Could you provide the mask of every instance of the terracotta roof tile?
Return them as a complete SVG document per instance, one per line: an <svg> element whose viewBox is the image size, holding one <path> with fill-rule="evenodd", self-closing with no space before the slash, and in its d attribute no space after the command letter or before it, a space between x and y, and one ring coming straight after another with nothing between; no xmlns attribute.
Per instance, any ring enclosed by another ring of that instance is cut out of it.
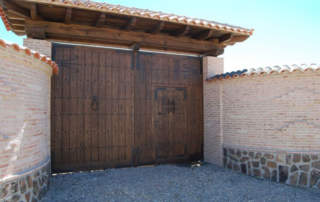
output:
<svg viewBox="0 0 320 202"><path fill-rule="evenodd" d="M207 81L218 80L234 78L251 76L258 75L263 75L287 73L295 72L320 71L320 65L313 63L311 64L307 64L295 65L297 64L290 65L286 65L278 66L280 65L273 66L269 66L262 68L263 67L256 68L246 69L235 71L225 73L221 74L215 75L207 79Z"/></svg>
<svg viewBox="0 0 320 202"><path fill-rule="evenodd" d="M232 32L245 35L252 35L254 30L230 25L202 19L186 17L187 16L181 16L173 14L169 14L161 12L144 9L140 9L131 7L127 7L119 5L112 5L112 4L96 2L88 0L24 0L27 2L40 3L53 5L60 6L69 6L81 9L86 9L117 14L127 15L146 18L177 23L188 25L197 26L205 28Z"/></svg>
<svg viewBox="0 0 320 202"><path fill-rule="evenodd" d="M3 22L8 32L9 31L11 30L9 23L5 14L1 6L0 9L0 15Z"/></svg>
<svg viewBox="0 0 320 202"><path fill-rule="evenodd" d="M39 54L41 53L36 52L24 47L20 47L19 45L15 44L11 44L7 43L3 40L0 39L0 46L7 48L13 48L14 50L18 52L20 51L24 51L25 54L29 56L32 56L51 66L52 70L53 70L53 74L55 74L57 75L59 70L58 65L53 61L51 59L44 55Z"/></svg>

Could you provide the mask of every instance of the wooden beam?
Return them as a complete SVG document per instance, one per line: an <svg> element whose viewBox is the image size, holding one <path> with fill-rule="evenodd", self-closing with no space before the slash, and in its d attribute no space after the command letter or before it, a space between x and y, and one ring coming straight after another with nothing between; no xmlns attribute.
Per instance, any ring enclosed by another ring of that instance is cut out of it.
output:
<svg viewBox="0 0 320 202"><path fill-rule="evenodd" d="M26 18L30 18L30 14L29 10L21 7L11 1L5 0L0 0L1 2L2 8L9 13L12 13L21 17Z"/></svg>
<svg viewBox="0 0 320 202"><path fill-rule="evenodd" d="M130 49L135 50L133 51L138 51L140 49L140 45L137 43L133 43L130 47Z"/></svg>
<svg viewBox="0 0 320 202"><path fill-rule="evenodd" d="M71 23L72 15L72 8L66 8L65 18L65 22L66 24L70 24Z"/></svg>
<svg viewBox="0 0 320 202"><path fill-rule="evenodd" d="M25 20L25 18L20 16L13 13L7 13L7 17L11 20L11 19L16 20Z"/></svg>
<svg viewBox="0 0 320 202"><path fill-rule="evenodd" d="M173 35L178 37L183 36L185 36L191 31L191 27L188 25L186 25L183 29L179 30L172 34Z"/></svg>
<svg viewBox="0 0 320 202"><path fill-rule="evenodd" d="M165 22L163 21L162 21L158 23L153 29L148 31L148 33L157 34L161 32L165 26Z"/></svg>
<svg viewBox="0 0 320 202"><path fill-rule="evenodd" d="M33 20L37 20L38 17L37 4L31 4L30 15L31 15L31 19Z"/></svg>
<svg viewBox="0 0 320 202"><path fill-rule="evenodd" d="M10 19L10 24L13 25L24 25L25 23L25 21L20 19Z"/></svg>
<svg viewBox="0 0 320 202"><path fill-rule="evenodd" d="M224 52L224 48L216 48L218 49L213 49L209 51L205 52L202 53L201 56L214 56L216 57L223 54Z"/></svg>
<svg viewBox="0 0 320 202"><path fill-rule="evenodd" d="M200 40L206 40L212 37L215 31L216 30L208 30L204 31L194 37Z"/></svg>
<svg viewBox="0 0 320 202"><path fill-rule="evenodd" d="M97 19L96 26L99 27L100 27L104 25L105 23L106 18L106 14L105 13L101 13L98 20Z"/></svg>
<svg viewBox="0 0 320 202"><path fill-rule="evenodd" d="M219 39L219 43L227 42L227 41L231 40L232 36L232 34L228 33L229 34L225 34L218 38Z"/></svg>
<svg viewBox="0 0 320 202"><path fill-rule="evenodd" d="M22 31L20 32L24 31L25 27L24 25L11 25L12 29L16 31Z"/></svg>
<svg viewBox="0 0 320 202"><path fill-rule="evenodd" d="M175 37L162 34L153 34L107 28L99 28L90 26L70 24L72 25L67 25L63 23L57 23L45 21L36 21L26 20L26 31L29 37L45 37L53 40L57 38L65 40L74 40L77 38L82 40L93 41L97 42L130 46L135 43L139 44L141 48L151 48L163 50L184 51L189 52L200 53L223 47L223 46L211 41L202 41L193 39L186 37ZM39 34L35 33L39 32Z"/></svg>
<svg viewBox="0 0 320 202"><path fill-rule="evenodd" d="M13 30L14 33L19 36L23 36L26 35L25 31L23 30L24 31L18 30Z"/></svg>
<svg viewBox="0 0 320 202"><path fill-rule="evenodd" d="M127 24L128 25L126 25L122 28L126 30L131 30L135 27L137 20L137 18L136 17L132 17Z"/></svg>
<svg viewBox="0 0 320 202"><path fill-rule="evenodd" d="M25 28L26 33L29 38L42 39L46 39L46 30L47 26L43 25L32 26L28 26L28 23L27 25L26 23Z"/></svg>

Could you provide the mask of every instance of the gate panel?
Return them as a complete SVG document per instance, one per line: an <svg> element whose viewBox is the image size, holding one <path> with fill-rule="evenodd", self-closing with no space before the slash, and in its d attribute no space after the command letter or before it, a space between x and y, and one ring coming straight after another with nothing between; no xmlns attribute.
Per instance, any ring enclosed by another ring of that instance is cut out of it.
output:
<svg viewBox="0 0 320 202"><path fill-rule="evenodd" d="M52 167L54 171L66 171L96 169L119 166L132 165L133 129L133 101L134 95L133 86L133 73L130 68L131 54L129 51L123 51L66 45L55 44L53 48L54 58L59 65L61 70L59 76L53 78L52 101Z"/></svg>
<svg viewBox="0 0 320 202"><path fill-rule="evenodd" d="M60 75L53 77L52 86L52 167L54 172L110 168L113 167L197 160L202 157L203 125L202 110L202 80L200 58L183 56L150 53L67 45L53 44L53 57L60 67Z"/></svg>

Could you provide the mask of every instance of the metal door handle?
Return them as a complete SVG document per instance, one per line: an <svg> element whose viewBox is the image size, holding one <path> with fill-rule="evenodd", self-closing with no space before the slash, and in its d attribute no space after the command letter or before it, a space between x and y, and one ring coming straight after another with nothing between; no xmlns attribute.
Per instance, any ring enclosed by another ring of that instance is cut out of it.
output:
<svg viewBox="0 0 320 202"><path fill-rule="evenodd" d="M93 111L97 111L99 107L98 97L96 96L92 96L91 104L91 108Z"/></svg>

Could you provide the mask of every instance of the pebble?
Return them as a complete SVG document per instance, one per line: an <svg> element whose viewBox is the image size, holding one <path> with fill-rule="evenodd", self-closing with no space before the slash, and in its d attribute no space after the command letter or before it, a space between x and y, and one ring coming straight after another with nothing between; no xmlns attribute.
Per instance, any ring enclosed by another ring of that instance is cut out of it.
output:
<svg viewBox="0 0 320 202"><path fill-rule="evenodd" d="M103 171L89 172L82 172L66 174L60 174L52 176L50 184L49 190L42 200L44 202L64 201L73 202L79 201L83 202L126 201L217 201L250 201L254 202L258 201L283 202L281 201L303 202L320 201L320 190L299 188L251 177L209 164L205 164L197 167L174 165L165 165L142 167L108 169Z"/></svg>

